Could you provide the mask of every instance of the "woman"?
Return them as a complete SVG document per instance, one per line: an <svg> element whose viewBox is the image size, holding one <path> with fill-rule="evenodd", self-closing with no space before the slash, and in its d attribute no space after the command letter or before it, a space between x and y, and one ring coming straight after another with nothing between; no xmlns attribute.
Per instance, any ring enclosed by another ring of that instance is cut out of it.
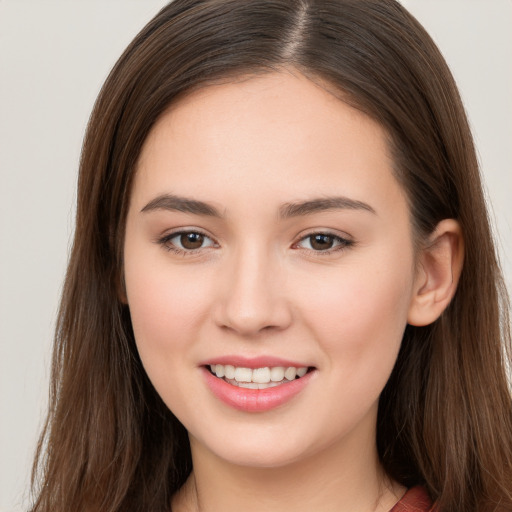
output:
<svg viewBox="0 0 512 512"><path fill-rule="evenodd" d="M512 510L512 407L506 371L509 335L508 306L494 253L471 136L455 84L439 52L423 29L398 3L390 0L287 1L177 0L162 10L133 41L111 72L96 103L85 140L80 172L76 234L61 306L54 360L51 408L35 467L42 479L33 510L270 510L447 510Z"/></svg>

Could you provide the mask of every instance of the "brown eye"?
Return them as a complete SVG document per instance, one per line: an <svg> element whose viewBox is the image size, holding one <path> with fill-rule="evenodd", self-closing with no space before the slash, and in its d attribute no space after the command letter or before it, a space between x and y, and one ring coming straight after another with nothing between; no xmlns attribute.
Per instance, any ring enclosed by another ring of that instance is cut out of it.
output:
<svg viewBox="0 0 512 512"><path fill-rule="evenodd" d="M212 247L217 247L217 244L208 236L196 231L183 231L173 233L162 238L157 242L160 244L167 250L181 254L184 254L188 252L193 253L194 251Z"/></svg>
<svg viewBox="0 0 512 512"><path fill-rule="evenodd" d="M329 254L335 251L343 249L353 245L353 241L332 234L319 232L311 234L301 239L297 245L298 247L319 253L323 252L324 253Z"/></svg>
<svg viewBox="0 0 512 512"><path fill-rule="evenodd" d="M335 238L334 236L322 234L317 234L309 236L310 244L311 248L319 251L331 249L334 246Z"/></svg>
<svg viewBox="0 0 512 512"><path fill-rule="evenodd" d="M197 249L201 248L205 240L205 236L199 233L195 233L191 232L192 233L185 233L181 234L179 238L180 244L184 249L191 250Z"/></svg>

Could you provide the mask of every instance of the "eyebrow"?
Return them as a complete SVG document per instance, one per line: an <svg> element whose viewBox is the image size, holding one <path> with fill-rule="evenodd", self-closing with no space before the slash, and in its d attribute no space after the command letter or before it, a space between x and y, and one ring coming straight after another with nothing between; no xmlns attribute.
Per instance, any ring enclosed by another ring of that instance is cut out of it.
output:
<svg viewBox="0 0 512 512"><path fill-rule="evenodd" d="M280 216L285 219L288 218L307 215L332 210L361 210L376 214L376 210L368 204L358 200L354 200L343 196L338 196L334 197L319 198L300 202L287 203L280 208Z"/></svg>
<svg viewBox="0 0 512 512"><path fill-rule="evenodd" d="M376 214L376 210L366 203L342 196L318 198L299 202L287 203L281 206L279 212L281 218L285 219L302 216L332 210L361 210ZM142 208L141 212L149 212L157 210L164 210L177 211L202 216L207 216L219 218L223 217L219 210L209 203L189 198L168 194L164 194L155 198Z"/></svg>
<svg viewBox="0 0 512 512"><path fill-rule="evenodd" d="M164 194L155 198L142 208L141 212L148 212L158 210L163 210L178 211L203 216L222 217L219 211L213 206L205 202L169 194Z"/></svg>

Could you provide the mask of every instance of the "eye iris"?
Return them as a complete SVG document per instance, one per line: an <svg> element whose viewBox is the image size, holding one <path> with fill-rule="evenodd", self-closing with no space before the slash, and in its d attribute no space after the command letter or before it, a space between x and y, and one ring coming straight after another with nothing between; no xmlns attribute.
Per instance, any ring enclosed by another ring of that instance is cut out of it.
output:
<svg viewBox="0 0 512 512"><path fill-rule="evenodd" d="M180 236L180 242L182 246L186 249L191 249L191 250L200 248L204 242L204 235L197 233L185 233Z"/></svg>
<svg viewBox="0 0 512 512"><path fill-rule="evenodd" d="M310 243L312 248L316 250L326 250L332 248L334 241L334 237L329 235L318 234L310 237Z"/></svg>

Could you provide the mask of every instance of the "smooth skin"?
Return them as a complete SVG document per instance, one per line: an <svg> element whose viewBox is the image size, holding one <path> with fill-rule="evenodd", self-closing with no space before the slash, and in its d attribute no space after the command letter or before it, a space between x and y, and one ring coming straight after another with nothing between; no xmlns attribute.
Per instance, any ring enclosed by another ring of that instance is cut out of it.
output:
<svg viewBox="0 0 512 512"><path fill-rule="evenodd" d="M384 512L390 510L406 490L388 479L379 465L375 441L378 398L393 368L406 324L425 325L435 320L449 303L455 291L462 264L463 242L456 221L443 220L419 253L415 252L410 216L405 193L394 176L384 130L376 123L292 69L205 88L177 102L160 118L146 140L137 167L127 220L124 256L125 293L142 362L159 395L189 431L194 472L173 502L173 511L289 511ZM218 399L205 384L203 361L228 355L281 357L314 368L310 381L298 395L276 409L255 413L236 410Z"/></svg>

